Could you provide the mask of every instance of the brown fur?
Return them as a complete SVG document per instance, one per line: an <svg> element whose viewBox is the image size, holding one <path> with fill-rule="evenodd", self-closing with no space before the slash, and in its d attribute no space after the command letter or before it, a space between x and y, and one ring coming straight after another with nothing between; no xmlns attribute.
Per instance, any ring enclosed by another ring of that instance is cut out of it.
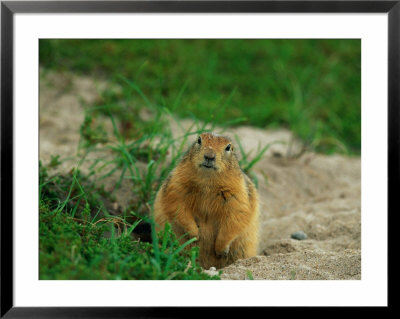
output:
<svg viewBox="0 0 400 319"><path fill-rule="evenodd" d="M227 145L232 143L229 138L210 133L200 134L201 144L196 141L164 182L157 194L154 207L154 215L156 223L159 227L163 227L166 222L170 223L178 238L186 233L191 237L196 237L200 248L199 261L203 268L215 267L221 268L239 259L247 258L256 255L258 240L258 196L254 184L240 168L232 147L230 151L226 150ZM208 161L205 157L214 158L213 162ZM187 236L183 241L189 240Z"/></svg>

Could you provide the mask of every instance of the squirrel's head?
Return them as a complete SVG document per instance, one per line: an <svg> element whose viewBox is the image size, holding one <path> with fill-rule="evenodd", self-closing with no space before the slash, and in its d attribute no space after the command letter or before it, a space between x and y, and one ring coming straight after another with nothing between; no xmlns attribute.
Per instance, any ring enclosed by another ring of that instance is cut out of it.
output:
<svg viewBox="0 0 400 319"><path fill-rule="evenodd" d="M207 174L209 173L216 172L220 173L237 166L237 161L232 142L230 138L213 133L202 133L193 144L191 153L192 161L199 171Z"/></svg>

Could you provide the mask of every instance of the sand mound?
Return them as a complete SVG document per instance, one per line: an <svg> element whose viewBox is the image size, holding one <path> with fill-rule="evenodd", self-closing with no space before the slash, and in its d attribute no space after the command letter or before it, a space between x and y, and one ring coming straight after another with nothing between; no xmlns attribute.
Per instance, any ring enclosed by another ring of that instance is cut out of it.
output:
<svg viewBox="0 0 400 319"><path fill-rule="evenodd" d="M257 179L260 198L260 235L259 256L244 260L240 260L223 269L222 279L247 279L251 276L256 279L361 279L361 159L341 156L327 156L303 151L302 147L288 130L265 130L249 127L238 127L225 131L224 135L238 136L246 152L254 156L257 150L269 144L269 149L255 166L253 172ZM107 84L88 78L50 72L42 73L40 84L40 159L47 164L53 155L58 155L62 158L72 158L64 163L57 170L66 171L76 164L75 156L79 139L79 129L84 117L82 102L90 104L98 98L100 89L104 88ZM183 120L180 127L170 120L174 135L178 135L193 124L190 120ZM121 204L126 203L130 196L129 188L123 188L117 195ZM299 241L291 238L291 234L297 231L302 231L307 235L307 239Z"/></svg>

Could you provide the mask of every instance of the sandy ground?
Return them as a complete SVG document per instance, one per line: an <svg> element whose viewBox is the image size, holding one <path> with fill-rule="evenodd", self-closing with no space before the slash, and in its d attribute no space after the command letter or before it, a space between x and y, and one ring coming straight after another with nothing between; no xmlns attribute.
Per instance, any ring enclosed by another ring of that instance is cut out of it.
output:
<svg viewBox="0 0 400 319"><path fill-rule="evenodd" d="M265 130L249 127L237 127L224 132L229 135L237 134L246 150L254 155L258 147L273 143L253 170L258 179L258 188L260 200L260 237L259 254L252 258L238 261L223 269L222 279L248 279L249 270L254 279L283 280L291 279L318 280L361 279L361 160L337 155L329 156L307 152L297 156L301 151L301 147L287 130ZM90 78L78 77L65 73L41 72L40 91L40 158L44 163L48 163L52 155L58 155L62 158L72 158L64 163L56 170L66 171L75 165L80 126L84 118L83 103L92 104L98 97L100 92L107 84ZM128 202L131 196L129 187L122 187L117 196L119 203L123 204ZM291 234L300 230L308 236L306 240L296 240L291 238ZM181 129L171 120L171 124L174 134L179 135ZM182 124L183 128L189 127L192 123L186 119Z"/></svg>

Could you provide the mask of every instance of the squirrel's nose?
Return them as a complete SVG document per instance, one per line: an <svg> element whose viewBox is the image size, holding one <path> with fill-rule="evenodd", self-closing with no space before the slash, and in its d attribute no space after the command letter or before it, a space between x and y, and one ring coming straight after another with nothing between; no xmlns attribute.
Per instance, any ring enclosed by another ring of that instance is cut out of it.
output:
<svg viewBox="0 0 400 319"><path fill-rule="evenodd" d="M208 161L214 161L215 159L215 154L207 154L205 155L204 156L205 160Z"/></svg>

